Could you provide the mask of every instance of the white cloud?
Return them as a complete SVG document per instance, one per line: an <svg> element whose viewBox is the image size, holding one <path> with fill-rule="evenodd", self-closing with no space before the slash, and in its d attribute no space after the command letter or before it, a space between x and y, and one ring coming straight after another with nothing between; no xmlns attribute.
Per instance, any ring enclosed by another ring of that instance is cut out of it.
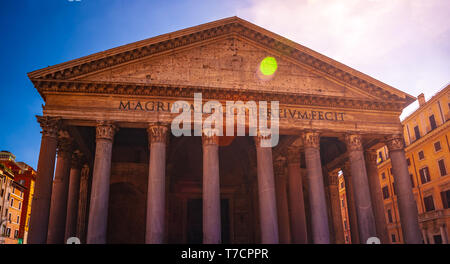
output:
<svg viewBox="0 0 450 264"><path fill-rule="evenodd" d="M442 0L308 0L301 1L289 0L253 0L248 8L239 10L238 15L254 23L352 67L386 83L415 96L423 91L428 99L445 84L450 81L450 6L450 1Z"/></svg>

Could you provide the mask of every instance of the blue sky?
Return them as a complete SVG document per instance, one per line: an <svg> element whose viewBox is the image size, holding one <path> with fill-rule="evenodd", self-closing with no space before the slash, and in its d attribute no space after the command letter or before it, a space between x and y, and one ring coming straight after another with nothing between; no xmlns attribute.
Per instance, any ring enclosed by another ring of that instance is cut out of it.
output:
<svg viewBox="0 0 450 264"><path fill-rule="evenodd" d="M450 1L390 0L311 0L295 1L291 0L205 1L84 0L78 2L66 0L42 0L0 1L1 49L3 53L0 62L1 75L0 94L1 101L0 132L0 150L8 150L14 153L19 161L23 161L36 168L41 138L40 129L34 115L41 114L43 101L28 79L26 74L31 71L132 42L192 26L235 15L275 32L367 74L414 96L424 92L427 99L450 81L450 22L447 14L450 10ZM408 111L416 107L412 105Z"/></svg>

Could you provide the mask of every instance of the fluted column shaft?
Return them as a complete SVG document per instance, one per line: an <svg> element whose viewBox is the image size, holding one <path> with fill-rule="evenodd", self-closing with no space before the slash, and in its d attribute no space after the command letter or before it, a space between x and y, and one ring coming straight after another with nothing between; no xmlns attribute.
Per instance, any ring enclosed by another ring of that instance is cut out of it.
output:
<svg viewBox="0 0 450 264"><path fill-rule="evenodd" d="M90 204L87 239L87 244L105 244L106 240L108 209L110 184L111 162L112 154L113 140L116 128L113 124L106 122L98 122L96 129L96 146L91 193Z"/></svg>
<svg viewBox="0 0 450 264"><path fill-rule="evenodd" d="M31 244L46 244L51 200L53 176L55 162L57 143L57 134L61 122L60 118L36 116L42 128L42 137L36 177L35 190L32 203L29 234L27 242Z"/></svg>
<svg viewBox="0 0 450 264"><path fill-rule="evenodd" d="M292 243L299 244L307 244L307 229L305 208L304 199L302 177L301 169L300 165L300 149L297 147L292 147L288 149L288 179L289 197L291 228L292 239Z"/></svg>
<svg viewBox="0 0 450 264"><path fill-rule="evenodd" d="M354 195L358 222L360 243L366 243L368 238L377 236L376 231L375 218L373 212L370 192L369 183L361 141L362 139L361 135L353 134L351 135L346 135L346 145L351 167L352 179L352 184L354 188Z"/></svg>
<svg viewBox="0 0 450 264"><path fill-rule="evenodd" d="M311 209L312 240L316 244L330 244L330 237L328 223L328 216L326 199L322 171L319 147L320 147L320 143L319 134L316 132L306 132L303 136L306 165L309 182L309 198Z"/></svg>
<svg viewBox="0 0 450 264"><path fill-rule="evenodd" d="M264 244L275 244L279 243L278 223L275 190L275 189L272 154L272 147L265 147L261 145L262 136L255 136L255 140L257 159L258 190L259 198L260 228L261 226L261 242Z"/></svg>
<svg viewBox="0 0 450 264"><path fill-rule="evenodd" d="M365 155L366 165L369 183L374 216L375 216L375 220L377 235L380 239L382 244L389 244L390 242L386 221L382 192L378 174L378 171L376 163L377 156L375 150L366 150Z"/></svg>
<svg viewBox="0 0 450 264"><path fill-rule="evenodd" d="M220 197L220 187L219 164L219 154L218 137L213 129L210 131L205 131L202 138L203 152L203 231L203 244L216 244L221 243L221 220Z"/></svg>
<svg viewBox="0 0 450 264"><path fill-rule="evenodd" d="M421 234L418 221L418 212L417 207L412 190L411 180L410 179L405 154L403 136L401 135L393 135L386 138L386 142L389 150L389 155L391 159L394 180L397 196L397 200L403 236L406 244L418 244L422 243Z"/></svg>
<svg viewBox="0 0 450 264"><path fill-rule="evenodd" d="M70 237L76 237L77 219L78 207L80 188L81 166L81 153L78 151L72 155L71 167L70 171L69 184L68 198L67 203L67 212L65 229L65 233L64 242Z"/></svg>
<svg viewBox="0 0 450 264"><path fill-rule="evenodd" d="M63 244L64 242L65 229L67 209L67 202L69 183L69 179L71 163L71 157L73 149L73 139L70 138L67 131L60 131L60 136L58 140L58 153L57 162L55 170L55 176L53 181L51 202L47 240L47 244Z"/></svg>
<svg viewBox="0 0 450 264"><path fill-rule="evenodd" d="M150 148L149 175L148 182L147 205L146 232L146 243L151 244L159 244L163 243L165 226L165 175L166 159L165 161L166 152L167 126L159 124L154 124L149 126L148 133Z"/></svg>
<svg viewBox="0 0 450 264"><path fill-rule="evenodd" d="M289 212L288 204L287 191L287 185L286 166L286 162L285 158L280 157L279 159L275 160L274 165L276 196L277 208L278 222L279 242L283 244L287 244L291 243Z"/></svg>

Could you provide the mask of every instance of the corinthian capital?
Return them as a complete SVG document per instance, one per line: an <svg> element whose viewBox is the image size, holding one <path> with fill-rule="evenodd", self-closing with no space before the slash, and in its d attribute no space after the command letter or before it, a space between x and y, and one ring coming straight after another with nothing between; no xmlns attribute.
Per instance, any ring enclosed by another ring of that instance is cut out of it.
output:
<svg viewBox="0 0 450 264"><path fill-rule="evenodd" d="M202 140L202 144L205 145L213 145L211 144L218 145L219 143L219 135L218 137L219 131L220 130L212 128L210 129L203 129Z"/></svg>
<svg viewBox="0 0 450 264"><path fill-rule="evenodd" d="M345 137L346 144L347 148L347 150L351 151L355 151L362 150L362 139L361 135L355 134L346 134Z"/></svg>
<svg viewBox="0 0 450 264"><path fill-rule="evenodd" d="M298 147L289 147L287 150L287 160L289 164L296 163L300 163L300 148Z"/></svg>
<svg viewBox="0 0 450 264"><path fill-rule="evenodd" d="M329 185L338 185L339 181L338 175L338 171L333 171L328 174L328 181Z"/></svg>
<svg viewBox="0 0 450 264"><path fill-rule="evenodd" d="M319 133L314 131L309 131L311 132L304 132L303 135L303 143L305 148L317 148L317 150L320 146L320 138Z"/></svg>
<svg viewBox="0 0 450 264"><path fill-rule="evenodd" d="M96 128L96 139L102 139L113 140L115 133L118 129L114 124L108 121L98 121Z"/></svg>
<svg viewBox="0 0 450 264"><path fill-rule="evenodd" d="M66 157L70 158L73 150L74 145L74 141L72 137L70 137L69 133L65 130L60 130L59 133L58 137L57 148L58 156L62 157Z"/></svg>
<svg viewBox="0 0 450 264"><path fill-rule="evenodd" d="M158 123L156 124L150 124L148 128L147 128L149 143L152 143L161 142L165 143L167 139L167 133L168 129L167 125Z"/></svg>
<svg viewBox="0 0 450 264"><path fill-rule="evenodd" d="M61 118L57 117L43 116L36 116L37 120L40 124L42 131L43 136L54 137L52 138L57 138L59 129L60 129L61 123Z"/></svg>
<svg viewBox="0 0 450 264"><path fill-rule="evenodd" d="M75 150L72 155L71 163L71 167L74 168L81 168L84 161L84 155L79 150Z"/></svg>
<svg viewBox="0 0 450 264"><path fill-rule="evenodd" d="M395 134L385 137L385 141L389 151L393 151L400 150L404 149L404 139L402 135L400 134Z"/></svg>
<svg viewBox="0 0 450 264"><path fill-rule="evenodd" d="M377 158L376 150L374 149L366 149L365 152L365 157L366 163L376 164Z"/></svg>
<svg viewBox="0 0 450 264"><path fill-rule="evenodd" d="M283 177L285 176L286 162L286 158L282 157L278 157L273 163L273 167L275 176L279 177Z"/></svg>

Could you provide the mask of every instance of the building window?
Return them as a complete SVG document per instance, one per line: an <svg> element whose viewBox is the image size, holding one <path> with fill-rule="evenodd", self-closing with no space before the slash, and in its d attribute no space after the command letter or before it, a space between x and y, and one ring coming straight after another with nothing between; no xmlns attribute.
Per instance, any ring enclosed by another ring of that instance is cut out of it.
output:
<svg viewBox="0 0 450 264"><path fill-rule="evenodd" d="M11 222L11 216L12 216L10 212L8 215L8 221Z"/></svg>
<svg viewBox="0 0 450 264"><path fill-rule="evenodd" d="M411 185L414 189L415 186L413 178L413 174L409 174L411 182Z"/></svg>
<svg viewBox="0 0 450 264"><path fill-rule="evenodd" d="M12 229L8 228L7 227L5 235L6 237L10 237L11 230Z"/></svg>
<svg viewBox="0 0 450 264"><path fill-rule="evenodd" d="M410 166L411 164L410 158L407 158L406 161L407 161L407 165Z"/></svg>
<svg viewBox="0 0 450 264"><path fill-rule="evenodd" d="M389 196L389 191L388 186L384 186L382 189L383 195L383 199L388 199L390 195Z"/></svg>
<svg viewBox="0 0 450 264"><path fill-rule="evenodd" d="M438 161L438 163L440 171L440 175L443 176L447 175L447 173L445 165L444 159L442 159Z"/></svg>
<svg viewBox="0 0 450 264"><path fill-rule="evenodd" d="M396 242L396 238L395 234L391 234L391 238L392 242Z"/></svg>
<svg viewBox="0 0 450 264"><path fill-rule="evenodd" d="M420 135L419 127L417 126L414 127L415 136L416 140L420 139L421 136Z"/></svg>
<svg viewBox="0 0 450 264"><path fill-rule="evenodd" d="M21 202L19 201L18 208L20 211L21 207Z"/></svg>
<svg viewBox="0 0 450 264"><path fill-rule="evenodd" d="M420 168L419 172L421 179L422 184L424 184L431 181L431 177L430 176L428 167L425 167L421 169Z"/></svg>
<svg viewBox="0 0 450 264"><path fill-rule="evenodd" d="M383 162L383 156L381 151L379 152L378 153L379 163Z"/></svg>
<svg viewBox="0 0 450 264"><path fill-rule="evenodd" d="M387 211L388 221L389 223L393 223L392 213L391 209L388 209Z"/></svg>
<svg viewBox="0 0 450 264"><path fill-rule="evenodd" d="M424 158L424 152L422 151L420 151L418 152L419 160L423 160Z"/></svg>
<svg viewBox="0 0 450 264"><path fill-rule="evenodd" d="M16 230L14 232L14 238L17 239L18 237L19 232L20 231Z"/></svg>
<svg viewBox="0 0 450 264"><path fill-rule="evenodd" d="M0 197L3 197L4 193L4 189L2 189L0 195Z"/></svg>
<svg viewBox="0 0 450 264"><path fill-rule="evenodd" d="M382 179L385 179L386 177L385 172L384 171L381 175Z"/></svg>
<svg viewBox="0 0 450 264"><path fill-rule="evenodd" d="M432 130L436 129L437 127L434 115L430 115L429 118L431 129Z"/></svg>
<svg viewBox="0 0 450 264"><path fill-rule="evenodd" d="M431 194L430 196L424 197L424 201L425 207L426 212L435 210L433 197Z"/></svg>
<svg viewBox="0 0 450 264"><path fill-rule="evenodd" d="M341 201L341 205L344 209L345 206L344 199L342 199Z"/></svg>
<svg viewBox="0 0 450 264"><path fill-rule="evenodd" d="M347 230L347 221L345 218L344 223L344 229Z"/></svg>
<svg viewBox="0 0 450 264"><path fill-rule="evenodd" d="M344 187L344 182L341 182L340 187L342 190Z"/></svg>
<svg viewBox="0 0 450 264"><path fill-rule="evenodd" d="M438 141L434 143L434 147L436 152L440 151L442 149L441 146L440 141Z"/></svg>
<svg viewBox="0 0 450 264"><path fill-rule="evenodd" d="M14 204L14 199L12 197L10 205L11 206L15 205Z"/></svg>
<svg viewBox="0 0 450 264"><path fill-rule="evenodd" d="M20 216L17 216L17 223L21 222L18 220L20 220Z"/></svg>
<svg viewBox="0 0 450 264"><path fill-rule="evenodd" d="M450 190L446 190L446 191L441 192L441 197L444 209L446 209L450 208Z"/></svg>
<svg viewBox="0 0 450 264"><path fill-rule="evenodd" d="M10 193L8 193L7 198L8 202L10 199Z"/></svg>

